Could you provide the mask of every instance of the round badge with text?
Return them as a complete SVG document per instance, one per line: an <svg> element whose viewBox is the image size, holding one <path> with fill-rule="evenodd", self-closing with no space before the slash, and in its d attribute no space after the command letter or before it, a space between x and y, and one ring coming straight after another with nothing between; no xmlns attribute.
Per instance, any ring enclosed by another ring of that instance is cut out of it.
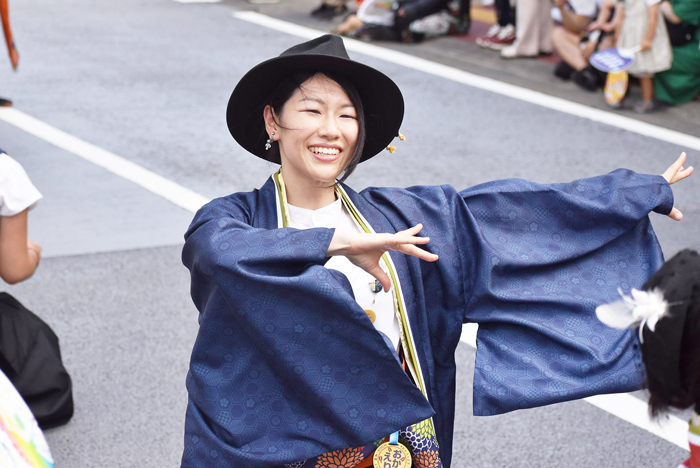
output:
<svg viewBox="0 0 700 468"><path fill-rule="evenodd" d="M387 442L379 446L375 452L373 458L373 463L375 468L410 468L412 464L411 455L408 449L401 443L393 445Z"/></svg>

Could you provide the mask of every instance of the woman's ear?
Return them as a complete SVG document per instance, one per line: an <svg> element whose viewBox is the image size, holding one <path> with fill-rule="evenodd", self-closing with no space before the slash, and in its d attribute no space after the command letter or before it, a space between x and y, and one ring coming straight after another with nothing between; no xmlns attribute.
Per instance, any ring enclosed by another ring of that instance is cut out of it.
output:
<svg viewBox="0 0 700 468"><path fill-rule="evenodd" d="M266 105L263 112L263 116L264 118L266 131L269 137L272 133L277 133L277 126L275 122L275 117L273 108L269 105Z"/></svg>

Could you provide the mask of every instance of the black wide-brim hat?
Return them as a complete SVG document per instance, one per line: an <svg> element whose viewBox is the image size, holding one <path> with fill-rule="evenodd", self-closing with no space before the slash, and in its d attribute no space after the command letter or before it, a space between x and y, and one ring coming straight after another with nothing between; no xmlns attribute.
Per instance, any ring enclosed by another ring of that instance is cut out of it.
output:
<svg viewBox="0 0 700 468"><path fill-rule="evenodd" d="M265 103L281 81L292 74L300 72L326 72L334 76L344 78L353 84L359 93L363 105L366 130L366 140L360 161L366 161L380 152L398 135L404 112L404 103L402 95L396 84L387 76L371 67L350 59L347 53L342 40L339 36L328 34L295 46L283 52L280 56L261 63L244 75L235 88L230 98L227 109L227 125L234 139L244 148L256 156L267 160L265 145L268 136L265 129L263 114Z"/></svg>

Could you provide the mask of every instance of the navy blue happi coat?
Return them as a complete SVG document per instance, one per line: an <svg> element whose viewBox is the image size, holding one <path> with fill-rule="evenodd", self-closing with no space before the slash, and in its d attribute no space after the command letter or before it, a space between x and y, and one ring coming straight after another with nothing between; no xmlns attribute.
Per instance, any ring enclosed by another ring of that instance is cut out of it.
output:
<svg viewBox="0 0 700 468"><path fill-rule="evenodd" d="M647 215L652 211L669 214L674 202L669 184L660 176L640 175L624 169L606 175L565 184L544 185L515 179L487 183L459 192L449 186L366 189L358 194L345 187L352 202L376 231L394 233L422 222L422 235L432 238L426 248L440 257L433 264L392 251L427 391L427 399L408 378L354 297L346 276L323 266L334 229L278 229L275 186L271 179L259 190L216 199L199 210L187 233L182 260L191 272L193 300L200 312L200 327L187 377L188 401L183 467L272 467L308 459L331 451L368 445L398 430L433 416L442 465L450 467L455 400L455 354L464 322L479 323L474 384L474 414L491 415L599 394L637 390L643 384L644 372L634 332L610 329L595 319L595 306L618 299L617 289L639 288L664 261Z"/></svg>

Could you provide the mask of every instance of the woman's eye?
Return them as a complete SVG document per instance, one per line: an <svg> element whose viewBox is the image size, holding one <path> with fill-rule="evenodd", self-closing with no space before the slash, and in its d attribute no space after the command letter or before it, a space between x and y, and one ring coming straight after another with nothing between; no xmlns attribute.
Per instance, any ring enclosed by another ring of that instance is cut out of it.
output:
<svg viewBox="0 0 700 468"><path fill-rule="evenodd" d="M313 109L305 109L304 112L315 114L319 114L320 116L320 111Z"/></svg>
<svg viewBox="0 0 700 468"><path fill-rule="evenodd" d="M341 118L345 118L354 119L356 120L356 117L352 115L341 115Z"/></svg>

